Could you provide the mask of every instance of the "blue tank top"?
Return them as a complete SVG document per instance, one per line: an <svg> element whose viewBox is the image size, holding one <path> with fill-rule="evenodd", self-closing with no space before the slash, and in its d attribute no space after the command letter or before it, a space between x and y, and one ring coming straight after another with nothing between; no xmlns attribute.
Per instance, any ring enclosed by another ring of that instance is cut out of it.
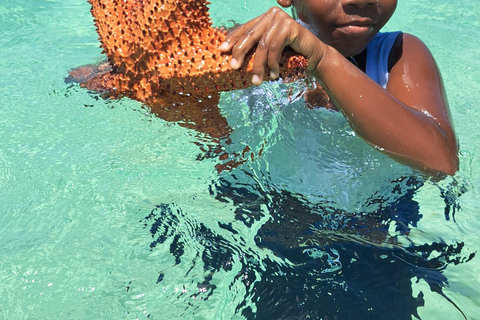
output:
<svg viewBox="0 0 480 320"><path fill-rule="evenodd" d="M367 46L366 69L366 74L373 80L378 84L384 88L386 88L388 80L389 74L388 65L389 55L393 45L397 37L400 32L389 32L387 33L379 33L369 42Z"/></svg>

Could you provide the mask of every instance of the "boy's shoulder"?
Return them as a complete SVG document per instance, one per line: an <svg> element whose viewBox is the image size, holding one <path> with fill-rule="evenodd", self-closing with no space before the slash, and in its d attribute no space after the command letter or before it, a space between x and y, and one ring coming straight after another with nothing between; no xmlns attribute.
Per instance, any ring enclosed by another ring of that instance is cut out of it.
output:
<svg viewBox="0 0 480 320"><path fill-rule="evenodd" d="M430 51L425 43L421 39L414 35L409 33L402 33L401 40L398 44L395 45L395 51L400 51L401 58L410 60L411 59L417 59L422 58L433 59Z"/></svg>
<svg viewBox="0 0 480 320"><path fill-rule="evenodd" d="M394 37L393 44L392 44L388 60L388 66L389 72L397 62L401 59L416 59L420 56L431 56L430 50L428 48L422 40L416 36L412 34L403 32L388 32L380 34L381 36Z"/></svg>

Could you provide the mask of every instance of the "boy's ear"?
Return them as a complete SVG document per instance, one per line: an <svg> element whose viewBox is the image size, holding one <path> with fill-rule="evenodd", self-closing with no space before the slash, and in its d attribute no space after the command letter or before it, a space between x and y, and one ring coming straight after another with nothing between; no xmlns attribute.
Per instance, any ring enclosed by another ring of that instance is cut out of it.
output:
<svg viewBox="0 0 480 320"><path fill-rule="evenodd" d="M290 7L292 3L292 0L277 0L277 3L281 6L285 8Z"/></svg>

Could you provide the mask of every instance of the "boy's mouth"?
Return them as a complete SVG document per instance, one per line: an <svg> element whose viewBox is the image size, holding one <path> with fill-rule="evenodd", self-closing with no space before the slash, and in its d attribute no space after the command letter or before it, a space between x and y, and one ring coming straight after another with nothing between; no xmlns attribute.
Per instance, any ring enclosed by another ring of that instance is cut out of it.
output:
<svg viewBox="0 0 480 320"><path fill-rule="evenodd" d="M364 33L373 31L373 26L371 25L346 25L348 26L343 26L338 29L342 29L346 32L351 33Z"/></svg>
<svg viewBox="0 0 480 320"><path fill-rule="evenodd" d="M343 33L354 35L364 35L373 32L374 28L374 22L370 19L363 19L359 20L353 20L346 23L339 24L335 27Z"/></svg>

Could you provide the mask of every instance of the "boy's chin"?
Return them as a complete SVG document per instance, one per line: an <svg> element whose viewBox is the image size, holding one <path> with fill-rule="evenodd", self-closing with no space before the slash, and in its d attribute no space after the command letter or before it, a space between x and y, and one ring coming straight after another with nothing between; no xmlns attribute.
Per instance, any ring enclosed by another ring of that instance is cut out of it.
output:
<svg viewBox="0 0 480 320"><path fill-rule="evenodd" d="M346 57L350 57L355 56L359 54L363 51L364 51L368 44L368 43L371 39L371 37L368 38L370 39L365 39L357 41L350 41L349 43L343 44L338 43L332 46L336 49L336 50Z"/></svg>

